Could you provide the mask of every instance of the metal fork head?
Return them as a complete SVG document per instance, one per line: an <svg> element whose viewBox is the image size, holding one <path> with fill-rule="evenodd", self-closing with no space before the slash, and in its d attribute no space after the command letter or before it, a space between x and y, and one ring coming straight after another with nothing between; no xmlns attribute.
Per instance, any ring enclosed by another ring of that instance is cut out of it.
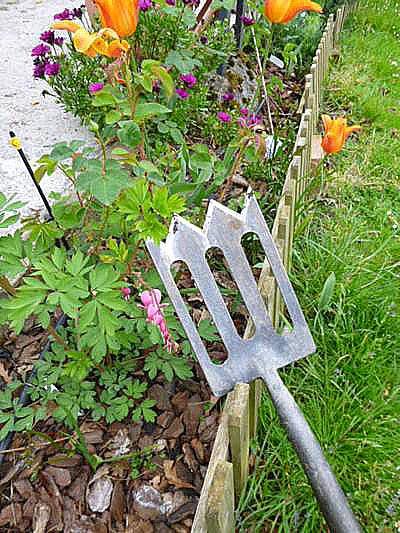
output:
<svg viewBox="0 0 400 533"><path fill-rule="evenodd" d="M315 345L294 291L257 202L250 191L246 197L245 206L241 213L237 213L212 200L209 205L203 230L177 215L173 218L166 241L157 246L152 240L146 243L148 249L214 394L220 396L230 391L236 383L243 382L249 383L272 369L277 369L315 352ZM220 334L228 353L228 359L221 365L214 364L210 358L171 273L171 265L178 260L186 263ZM278 285L294 328L289 332L277 333L272 324L241 243L242 236L250 232L255 233L259 238ZM250 314L255 327L255 335L249 339L243 339L238 333L206 260L206 251L214 246L222 250L238 288Z"/></svg>

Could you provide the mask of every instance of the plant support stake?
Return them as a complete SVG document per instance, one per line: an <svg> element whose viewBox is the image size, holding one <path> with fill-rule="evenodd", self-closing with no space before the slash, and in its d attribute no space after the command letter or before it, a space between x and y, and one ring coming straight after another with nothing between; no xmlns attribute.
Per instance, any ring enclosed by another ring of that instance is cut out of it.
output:
<svg viewBox="0 0 400 533"><path fill-rule="evenodd" d="M34 172L25 154L20 141L13 131L9 131L10 139L10 144L16 149L24 164L32 180L34 185L40 196L44 204L50 218L52 221L54 218L52 212L51 207L40 185L37 181L35 177Z"/></svg>

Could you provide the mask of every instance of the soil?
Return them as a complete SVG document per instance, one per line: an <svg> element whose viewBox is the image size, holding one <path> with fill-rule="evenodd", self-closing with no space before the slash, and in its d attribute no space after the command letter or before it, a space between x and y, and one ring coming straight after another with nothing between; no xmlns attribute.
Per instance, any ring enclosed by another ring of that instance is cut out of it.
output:
<svg viewBox="0 0 400 533"><path fill-rule="evenodd" d="M127 532L189 532L210 457L219 421L219 402L212 396L199 366L193 362L194 379L167 383L163 378L156 379L148 391L148 397L156 401L155 409L158 415L155 423L130 422L107 424L103 421L97 423L84 419L80 427L89 452L104 459L113 459L94 472L81 455L76 453L69 432L51 417L37 426L32 434L16 434L1 466L1 497L0 530L6 532L37 531L62 531L70 533ZM13 346L15 357L28 347L41 346L45 341L44 337L33 330L17 338ZM20 369L4 363L2 376L20 374ZM137 462L118 458L135 452ZM26 365L31 366L37 352ZM38 523L44 523L42 529L38 528Z"/></svg>

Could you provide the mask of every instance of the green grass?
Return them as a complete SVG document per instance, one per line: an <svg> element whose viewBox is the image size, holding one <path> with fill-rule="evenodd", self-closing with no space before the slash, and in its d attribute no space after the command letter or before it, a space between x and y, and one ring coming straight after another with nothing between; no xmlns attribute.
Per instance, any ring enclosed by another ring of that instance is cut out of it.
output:
<svg viewBox="0 0 400 533"><path fill-rule="evenodd" d="M365 532L392 532L400 530L400 399L400 199L400 3L396 0L364 1L355 16L347 22L343 39L341 60L333 67L328 84L325 111L332 114L346 114L350 123L362 123L362 134L351 139L344 150L325 167L322 192L309 208L307 229L296 239L293 280L319 351L281 374L306 415L322 446ZM241 497L237 523L239 531L319 532L327 529L298 461L281 428L269 399L265 397L261 406L259 431L254 447L256 466ZM318 301L326 280L333 271L336 277L334 294L326 310L318 310Z"/></svg>

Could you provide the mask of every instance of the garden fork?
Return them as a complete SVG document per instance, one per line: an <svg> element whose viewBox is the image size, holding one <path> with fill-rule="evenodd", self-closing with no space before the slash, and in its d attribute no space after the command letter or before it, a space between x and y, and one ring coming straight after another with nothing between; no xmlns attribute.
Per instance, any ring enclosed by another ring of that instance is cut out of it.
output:
<svg viewBox="0 0 400 533"><path fill-rule="evenodd" d="M239 214L214 201L210 202L203 231L179 216L174 217L166 241L158 246L152 241L147 242L148 249L214 394L220 396L228 392L238 383L249 383L258 377L264 380L283 426L297 453L312 486L321 509L332 532L343 533L355 533L361 530L315 436L300 409L278 374L278 369L314 352L315 345L294 291L257 202L249 191L243 211ZM217 365L212 362L202 341L171 273L171 266L176 260L186 263L220 334L228 353L228 358L223 364ZM255 233L259 238L284 300L294 328L279 335L273 326L241 244L242 236L250 232ZM222 297L206 259L207 249L217 247L223 252L232 274L253 321L255 332L251 339L243 339L238 333Z"/></svg>

